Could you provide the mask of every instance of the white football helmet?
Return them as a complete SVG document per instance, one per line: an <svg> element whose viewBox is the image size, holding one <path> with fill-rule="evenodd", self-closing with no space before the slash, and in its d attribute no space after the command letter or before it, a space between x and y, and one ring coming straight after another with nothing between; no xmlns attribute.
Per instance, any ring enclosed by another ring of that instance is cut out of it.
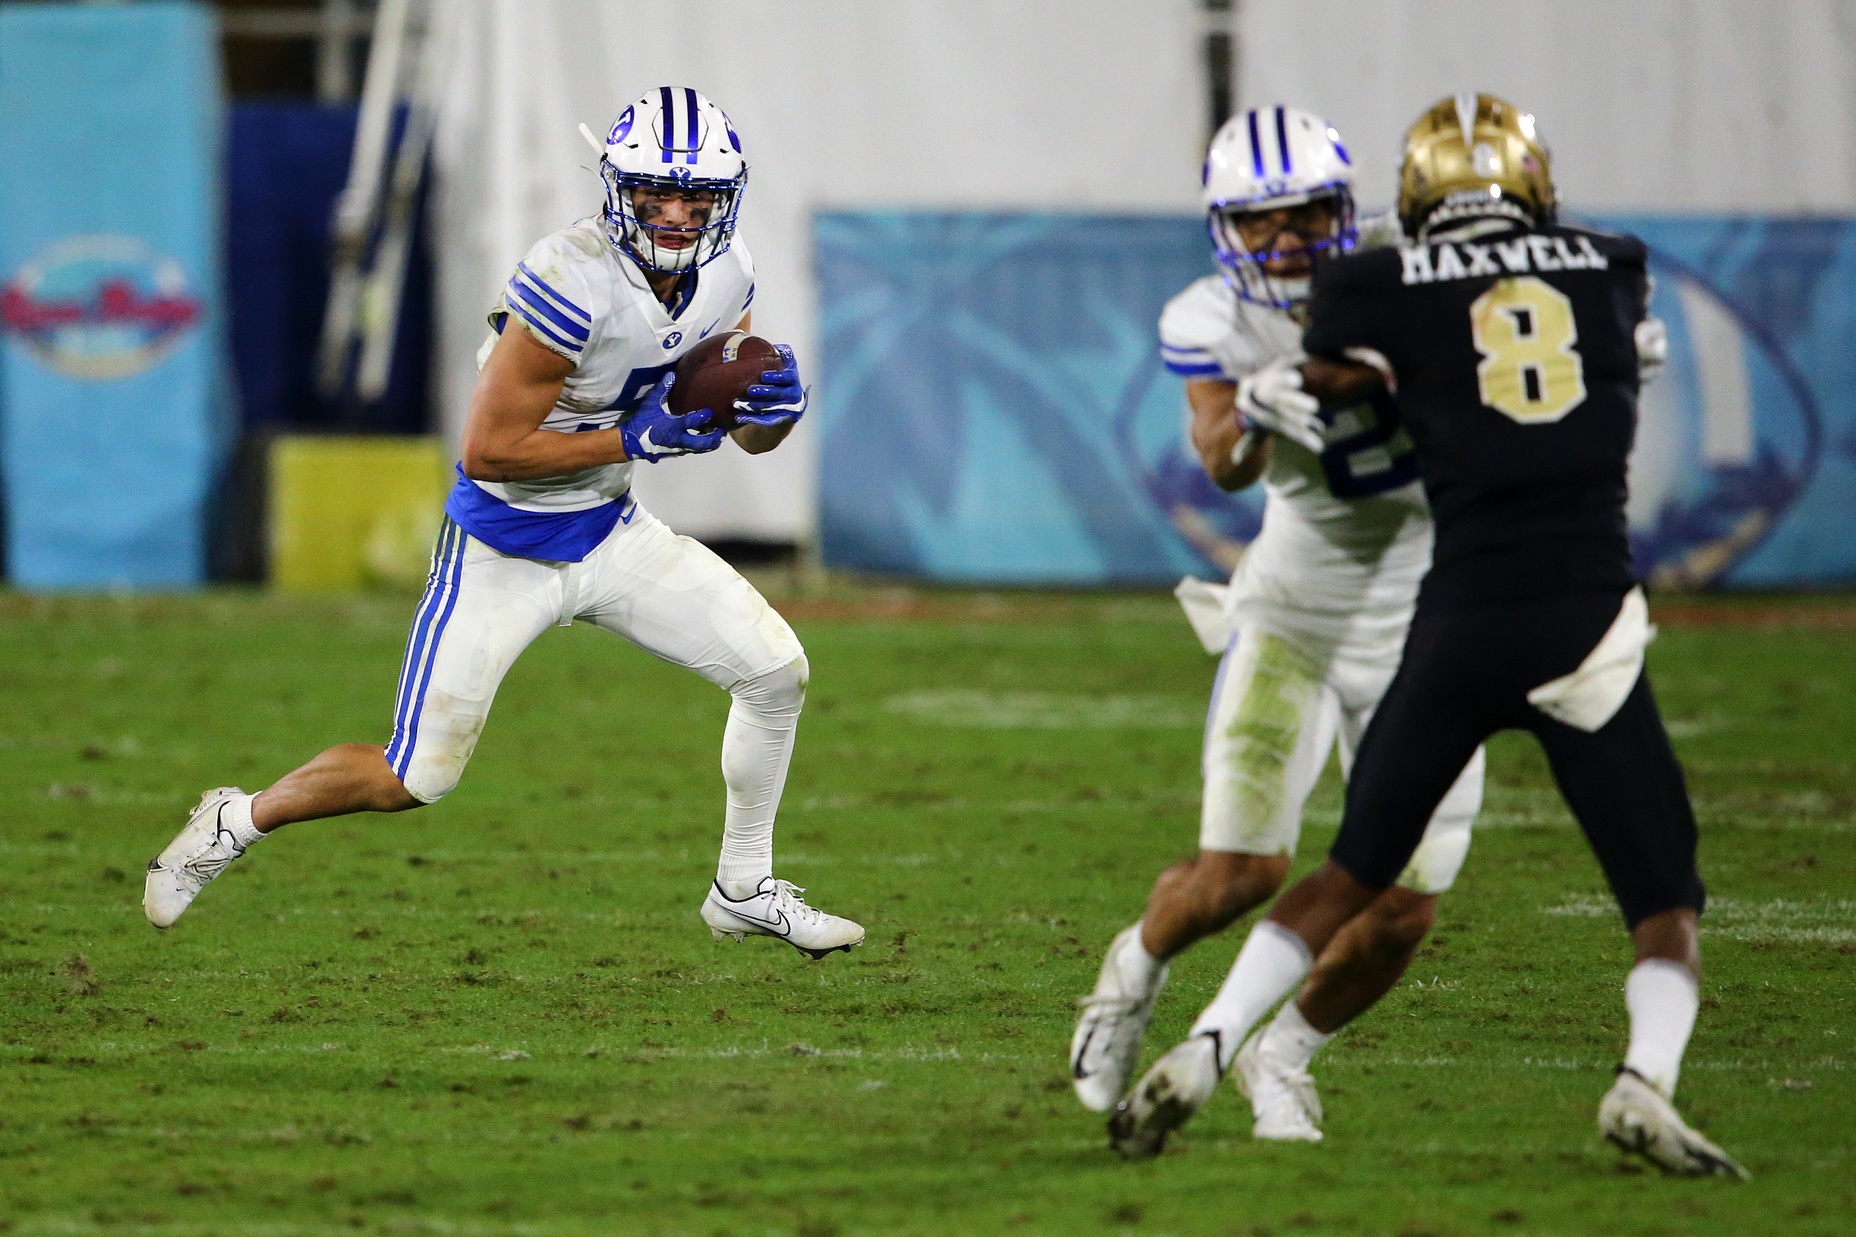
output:
<svg viewBox="0 0 1856 1237"><path fill-rule="evenodd" d="M1252 253L1242 244L1233 219L1247 212L1294 206L1325 197L1334 199L1336 220L1334 236L1307 246L1312 261L1353 248L1357 239L1351 186L1353 175L1350 158L1335 129L1307 111L1278 105L1244 112L1227 121L1212 139L1203 170L1203 195L1211 238L1227 283L1245 300L1282 309L1298 309L1307 302L1310 278L1269 275L1263 264L1282 255L1277 251Z"/></svg>
<svg viewBox="0 0 1856 1237"><path fill-rule="evenodd" d="M664 86L648 92L624 109L607 134L599 170L606 186L605 218L609 242L648 270L666 273L698 268L727 250L736 231L748 170L738 137L722 109L692 88ZM636 186L713 191L715 205L693 244L677 247L659 244L654 233L666 229L640 221L632 205L631 190Z"/></svg>

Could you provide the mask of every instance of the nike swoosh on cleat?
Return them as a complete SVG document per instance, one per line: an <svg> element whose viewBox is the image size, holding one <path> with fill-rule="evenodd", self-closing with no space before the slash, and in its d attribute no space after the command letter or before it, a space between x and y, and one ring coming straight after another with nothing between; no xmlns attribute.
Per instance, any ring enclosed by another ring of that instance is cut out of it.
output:
<svg viewBox="0 0 1856 1237"><path fill-rule="evenodd" d="M1099 1027L1091 1027L1081 1046L1077 1050L1072 1065L1073 1077L1080 1081L1092 1076L1092 1072L1085 1070L1083 1063L1086 1057L1088 1049Z"/></svg>
<svg viewBox="0 0 1856 1237"><path fill-rule="evenodd" d="M770 928L783 935L788 932L790 924L783 912L776 912L777 918L771 920L758 917L730 908L725 907L728 913L747 922Z"/></svg>

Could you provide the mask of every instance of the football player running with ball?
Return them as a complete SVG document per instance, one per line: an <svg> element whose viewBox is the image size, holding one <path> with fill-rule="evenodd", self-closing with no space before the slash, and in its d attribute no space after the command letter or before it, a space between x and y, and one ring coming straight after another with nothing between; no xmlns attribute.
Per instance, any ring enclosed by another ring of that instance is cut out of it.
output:
<svg viewBox="0 0 1856 1237"><path fill-rule="evenodd" d="M1360 742L1339 834L1324 866L1283 895L1250 934L1225 982L1186 1042L1162 1057L1115 1114L1110 1136L1126 1154L1150 1155L1201 1105L1237 1043L1335 941L1348 938L1400 877L1470 754L1497 730L1526 729L1541 743L1557 784L1598 858L1636 948L1624 992L1631 1030L1624 1062L1597 1115L1603 1136L1672 1174L1745 1176L1739 1165L1681 1119L1672 1102L1683 1055L1699 1009L1697 920L1704 903L1692 806L1642 666L1650 629L1627 538L1627 471L1644 368L1659 361L1663 334L1647 313L1650 288L1641 241L1558 224L1547 155L1532 118L1495 96L1466 94L1439 101L1408 130L1398 205L1414 244L1342 259L1317 272L1305 342L1309 362L1276 364L1252 377L1250 394L1285 422L1309 422L1323 403L1389 386L1418 452L1436 523L1436 545L1397 673Z"/></svg>
<svg viewBox="0 0 1856 1237"><path fill-rule="evenodd" d="M1072 1038L1071 1065L1077 1095L1090 1110L1106 1111L1124 1096L1170 959L1274 895L1287 873L1298 839L1303 808L1338 738L1343 770L1393 675L1431 549L1431 520L1408 439L1383 393L1320 417L1289 420L1249 398L1246 382L1273 362L1299 360L1303 318L1313 271L1356 243L1349 158L1335 130L1308 112L1277 106L1238 115L1215 135L1206 161L1204 195L1220 274L1201 278L1172 300L1159 321L1163 358L1186 382L1192 440L1212 481L1232 492L1262 479L1267 495L1262 527L1231 579L1223 619L1230 635L1212 692L1203 755L1204 788L1198 854L1159 875L1142 918L1114 938ZM1436 896L1449 888L1464 860L1483 788L1483 753L1473 744L1463 753L1411 861L1361 920L1322 957L1308 988L1257 1037L1205 1062L1199 1080L1210 1089L1235 1055L1240 1089L1251 1099L1257 1138L1319 1141L1321 1109L1308 1064L1333 1033L1395 985L1434 919Z"/></svg>
<svg viewBox="0 0 1856 1237"><path fill-rule="evenodd" d="M808 905L797 887L772 875L772 835L809 676L805 654L790 627L742 577L703 545L674 533L638 505L629 492L635 466L715 450L724 436L707 409L676 415L666 406L677 360L714 333L747 328L755 288L752 261L735 233L748 170L738 139L722 109L692 89L661 86L626 107L606 137L598 170L605 184L605 210L541 240L516 267L494 309L462 443L462 460L401 671L390 744L340 744L255 795L230 787L208 792L174 841L148 867L144 906L155 927L170 927L205 885L281 825L362 811L394 812L434 803L455 787L484 726L497 686L520 653L548 627L584 619L727 690L733 698L721 743L726 805L720 864L699 911L716 938L772 935L815 957L862 942L861 926ZM807 395L789 349L780 349L783 362L736 402L735 442L753 454L777 448L806 410Z"/></svg>

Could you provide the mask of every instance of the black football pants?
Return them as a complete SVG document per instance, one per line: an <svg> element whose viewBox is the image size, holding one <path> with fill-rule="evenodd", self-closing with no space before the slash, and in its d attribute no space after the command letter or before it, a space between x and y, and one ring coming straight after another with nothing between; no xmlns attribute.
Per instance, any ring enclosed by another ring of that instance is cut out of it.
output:
<svg viewBox="0 0 1856 1237"><path fill-rule="evenodd" d="M1410 629L1400 667L1363 736L1347 787L1343 821L1330 858L1358 880L1374 888L1390 888L1409 861L1433 812L1477 746L1500 729L1527 729L1539 739L1562 795L1587 837L1629 926L1671 908L1703 909L1704 891L1695 863L1697 832L1683 776L1656 708L1647 674L1640 676L1622 708L1595 733L1554 720L1526 701L1529 690L1576 670L1617 617L1621 596L1604 592L1480 606L1419 609Z"/></svg>

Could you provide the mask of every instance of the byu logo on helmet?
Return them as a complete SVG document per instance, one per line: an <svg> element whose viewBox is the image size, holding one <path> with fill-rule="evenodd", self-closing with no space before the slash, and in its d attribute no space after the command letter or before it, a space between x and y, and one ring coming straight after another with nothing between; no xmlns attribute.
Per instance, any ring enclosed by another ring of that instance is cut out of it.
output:
<svg viewBox="0 0 1856 1237"><path fill-rule="evenodd" d="M1271 274L1267 267L1287 255L1274 252L1252 252L1239 234L1241 217L1324 201L1332 202L1334 222L1330 236L1305 240L1302 249L1310 263L1351 248L1356 238L1351 190L1353 171L1339 134L1321 119L1303 110L1278 105L1246 112L1230 119L1212 139L1203 170L1203 199L1216 256L1227 282L1242 299L1291 310L1306 303L1310 276Z"/></svg>
<svg viewBox="0 0 1856 1237"><path fill-rule="evenodd" d="M734 235L748 171L737 136L720 108L692 88L663 86L649 91L626 108L609 133L599 170L606 187L605 222L609 241L616 249L649 270L667 273L698 268L727 250ZM641 218L633 199L638 190L703 191L713 196L699 207L696 217L676 225Z"/></svg>

